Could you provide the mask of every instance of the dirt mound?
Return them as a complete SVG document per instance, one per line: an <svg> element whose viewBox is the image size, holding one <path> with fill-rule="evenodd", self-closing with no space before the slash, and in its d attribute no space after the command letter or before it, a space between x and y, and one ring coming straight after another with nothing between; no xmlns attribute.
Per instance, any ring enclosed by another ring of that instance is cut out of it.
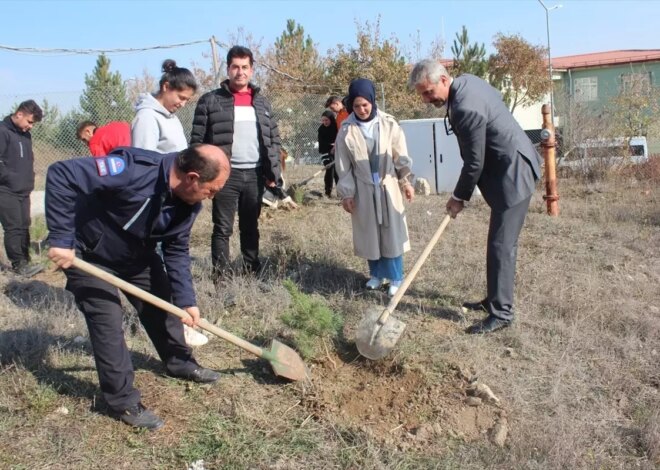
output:
<svg viewBox="0 0 660 470"><path fill-rule="evenodd" d="M315 369L312 388L303 400L304 405L322 419L346 426L353 426L366 430L375 437L387 442L395 439L408 447L424 447L431 441L443 435L468 441L485 438L487 432L495 425L502 410L493 405L482 403L471 406L466 391L469 383L458 374L451 373L432 384L421 371L386 362L371 362L360 359L347 363L334 355L329 360Z"/></svg>

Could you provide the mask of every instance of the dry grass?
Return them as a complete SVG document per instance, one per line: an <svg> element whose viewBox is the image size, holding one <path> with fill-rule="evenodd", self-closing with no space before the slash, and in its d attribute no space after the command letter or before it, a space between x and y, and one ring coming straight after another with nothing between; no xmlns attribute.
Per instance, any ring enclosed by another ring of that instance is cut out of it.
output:
<svg viewBox="0 0 660 470"><path fill-rule="evenodd" d="M259 278L236 276L225 280L217 290L209 278L210 214L205 210L195 228L193 254L198 300L206 318L258 344L274 336L288 340L292 331L279 320L292 301L281 281L292 278L303 292L321 295L330 307L344 316L344 334L331 345L328 357L310 362L314 379L310 385L288 384L273 378L265 363L216 338L196 353L202 363L227 373L217 386L193 386L165 377L151 345L141 333L128 336L145 402L168 421L165 430L155 434L135 432L104 416L89 345L72 341L78 335L86 336L85 323L63 291L62 275L45 275L28 283L1 274L0 339L0 468L184 468L203 458L206 468L364 468L368 469L467 468L656 468L660 463L660 370L657 363L660 356L660 192L656 181L623 175L609 182L586 184L560 180L560 218L548 218L540 194L535 195L520 242L516 292L518 316L516 326L490 336L472 338L461 331L480 315L460 313L460 302L481 298L485 288L485 249L488 208L477 200L456 220L452 222L394 314L409 325L392 356L376 364L357 359L352 340L357 322L368 307L388 302L383 293L365 293L361 287L366 278L366 263L352 256L350 221L336 200L320 199L295 212L265 211L261 225L262 255L267 267ZM409 268L441 220L446 196L419 197L408 209L413 250L404 260ZM488 384L502 402L501 408L484 406L475 410L464 405L466 371ZM490 443L487 433L499 413L506 413L510 433L504 449ZM309 176L294 167L291 182ZM322 182L314 180L309 189L319 189ZM433 434L426 436L426 426L435 425ZM231 251L239 253L236 236Z"/></svg>

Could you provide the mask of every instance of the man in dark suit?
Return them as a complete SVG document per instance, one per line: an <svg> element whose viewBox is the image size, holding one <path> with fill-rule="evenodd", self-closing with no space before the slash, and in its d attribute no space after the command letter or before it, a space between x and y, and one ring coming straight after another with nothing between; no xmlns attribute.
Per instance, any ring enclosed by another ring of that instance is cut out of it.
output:
<svg viewBox="0 0 660 470"><path fill-rule="evenodd" d="M473 75L463 74L453 79L442 65L432 60L424 60L415 65L410 75L408 86L415 89L425 103L430 103L438 107L447 106L447 123L456 134L464 163L459 179L445 208L454 219L472 195L477 185L491 210L487 249L487 297L479 302L465 302L464 307L475 310L485 310L489 316L467 329L467 333L487 333L509 326L514 319L513 302L513 293L518 240L536 183L540 176L540 158L533 145L506 106L499 92L483 80Z"/></svg>

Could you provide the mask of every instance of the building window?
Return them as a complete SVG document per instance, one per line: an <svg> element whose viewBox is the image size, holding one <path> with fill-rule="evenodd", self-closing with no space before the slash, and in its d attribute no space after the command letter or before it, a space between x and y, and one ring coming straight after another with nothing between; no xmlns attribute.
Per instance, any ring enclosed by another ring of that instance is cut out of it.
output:
<svg viewBox="0 0 660 470"><path fill-rule="evenodd" d="M583 102L596 101L598 97L598 84L597 77L587 77L583 78L579 78L575 79L575 102Z"/></svg>
<svg viewBox="0 0 660 470"><path fill-rule="evenodd" d="M651 83L651 72L640 72L638 73L629 73L621 75L621 92L643 92L647 91L650 87Z"/></svg>

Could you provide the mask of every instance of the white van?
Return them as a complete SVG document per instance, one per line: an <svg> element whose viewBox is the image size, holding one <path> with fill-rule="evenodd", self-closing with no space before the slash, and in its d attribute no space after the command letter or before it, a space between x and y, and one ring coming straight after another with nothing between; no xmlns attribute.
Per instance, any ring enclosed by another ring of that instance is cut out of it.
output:
<svg viewBox="0 0 660 470"><path fill-rule="evenodd" d="M637 136L629 139L626 145L626 139L622 137L610 139L587 139L583 142L579 144L575 152L571 156L561 162L561 166L576 168L592 167L596 165L614 166L628 164L639 164L648 162L648 147L646 137L642 136Z"/></svg>
<svg viewBox="0 0 660 470"><path fill-rule="evenodd" d="M649 158L648 153L648 147L646 137L642 136L632 137L629 142L628 147L629 147L630 157L633 163L639 164L640 163L647 163Z"/></svg>

